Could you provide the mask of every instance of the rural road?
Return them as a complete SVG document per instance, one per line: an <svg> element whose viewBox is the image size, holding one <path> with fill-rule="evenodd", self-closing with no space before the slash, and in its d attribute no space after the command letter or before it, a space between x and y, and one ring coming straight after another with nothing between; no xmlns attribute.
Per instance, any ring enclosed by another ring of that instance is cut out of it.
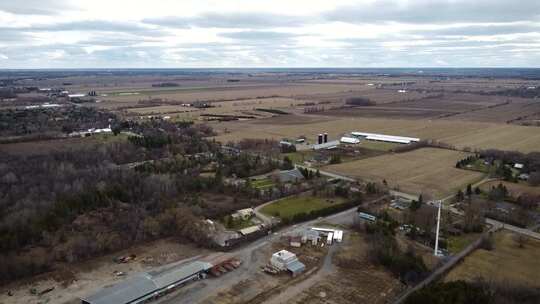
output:
<svg viewBox="0 0 540 304"><path fill-rule="evenodd" d="M450 257L448 261L443 265L430 274L427 278L413 287L405 291L393 304L400 304L404 302L408 296L409 296L414 292L430 284L438 279L447 272L453 267L460 261L479 247L482 241L482 238L478 238L478 239L456 255ZM503 227L499 225L493 225L491 229L484 233L483 237L495 232Z"/></svg>
<svg viewBox="0 0 540 304"><path fill-rule="evenodd" d="M238 269L222 278L214 278L195 282L181 289L176 293L174 293L155 302L162 304L183 304L200 303L209 297L222 290L227 290L244 280L249 280L252 275L256 272L260 272L257 262L261 259L269 260L269 256L261 256L259 252L260 248L278 239L282 236L295 235L321 221L325 221L334 224L349 224L353 223L356 216L356 207L325 217L318 218L310 221L287 227L281 230L260 239L243 247L231 251L230 254L240 259L244 262ZM328 272L331 266L331 255L324 263L321 270L323 274ZM367 204L375 203L387 197L382 197L371 201Z"/></svg>

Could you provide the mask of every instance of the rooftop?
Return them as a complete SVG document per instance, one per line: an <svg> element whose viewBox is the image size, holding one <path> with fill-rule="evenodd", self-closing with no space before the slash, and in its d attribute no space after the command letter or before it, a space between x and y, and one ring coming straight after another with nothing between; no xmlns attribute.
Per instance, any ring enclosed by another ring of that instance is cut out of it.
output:
<svg viewBox="0 0 540 304"><path fill-rule="evenodd" d="M155 271L141 273L127 279L117 284L106 287L94 294L81 299L86 302L94 304L129 303L142 298L150 294L200 272L210 269L213 265L203 262L196 261L188 263L178 263L170 265Z"/></svg>

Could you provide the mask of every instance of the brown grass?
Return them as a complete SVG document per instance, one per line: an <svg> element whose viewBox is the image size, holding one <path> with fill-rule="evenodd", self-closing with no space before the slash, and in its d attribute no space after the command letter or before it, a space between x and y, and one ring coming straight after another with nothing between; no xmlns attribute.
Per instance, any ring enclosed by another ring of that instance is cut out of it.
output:
<svg viewBox="0 0 540 304"><path fill-rule="evenodd" d="M529 285L535 287L540 287L539 273L540 265L540 241L528 238L524 248L518 248L515 238L515 234L506 231L502 231L495 234L494 250L490 251L478 249L463 261L460 265L455 268L446 276L445 281L464 280L474 280L479 277L489 281L490 280L501 282L511 282L517 284Z"/></svg>

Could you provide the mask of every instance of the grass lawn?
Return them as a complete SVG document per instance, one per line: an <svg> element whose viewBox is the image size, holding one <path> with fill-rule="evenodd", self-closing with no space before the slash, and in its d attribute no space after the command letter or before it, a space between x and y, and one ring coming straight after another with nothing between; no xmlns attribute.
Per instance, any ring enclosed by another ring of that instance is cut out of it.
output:
<svg viewBox="0 0 540 304"><path fill-rule="evenodd" d="M303 164L303 162L309 160L313 157L314 153L315 152L310 150L306 150L304 151L300 151L289 153L287 153L283 154L283 157L287 156L293 163L298 164Z"/></svg>
<svg viewBox="0 0 540 304"><path fill-rule="evenodd" d="M277 216L283 219L287 218L291 218L295 215L303 212L308 213L314 210L324 209L324 208L344 203L344 199L340 198L332 198L333 204L329 199L325 198L309 196L296 196L283 199L266 206L261 209L262 213L272 216Z"/></svg>
<svg viewBox="0 0 540 304"><path fill-rule="evenodd" d="M400 146L400 144L392 143L388 142L376 141L366 140L362 140L359 146L360 147L367 149L386 152L389 151L398 146Z"/></svg>
<svg viewBox="0 0 540 304"><path fill-rule="evenodd" d="M459 253L461 251L466 247L472 243L478 238L481 236L481 233L466 233L468 234L463 234L459 236L449 236L448 241L447 248L450 253L455 254Z"/></svg>
<svg viewBox="0 0 540 304"><path fill-rule="evenodd" d="M251 219L240 219L228 221L227 217L226 217L222 219L222 222L227 229L236 230L238 230L253 226L256 224L251 221Z"/></svg>
<svg viewBox="0 0 540 304"><path fill-rule="evenodd" d="M540 283L538 270L540 269L540 241L528 237L523 248L519 248L515 238L516 234L506 231L501 231L494 234L494 248L490 251L482 249L478 249L470 255L459 265L449 272L444 281L467 280L474 280L479 277L489 280L493 280L499 282L512 282L518 284L525 284L536 287L540 287Z"/></svg>
<svg viewBox="0 0 540 304"><path fill-rule="evenodd" d="M264 179L254 180L250 181L252 187L258 189L265 189L273 187L275 184L271 179L265 178Z"/></svg>

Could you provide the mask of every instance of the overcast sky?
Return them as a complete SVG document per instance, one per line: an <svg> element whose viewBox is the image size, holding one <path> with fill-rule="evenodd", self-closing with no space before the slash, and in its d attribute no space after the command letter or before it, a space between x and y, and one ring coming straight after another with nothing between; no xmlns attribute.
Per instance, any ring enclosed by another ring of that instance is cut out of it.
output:
<svg viewBox="0 0 540 304"><path fill-rule="evenodd" d="M391 0L369 1L339 0L136 0L0 0L0 68L119 68L184 67L540 67L540 0Z"/></svg>

